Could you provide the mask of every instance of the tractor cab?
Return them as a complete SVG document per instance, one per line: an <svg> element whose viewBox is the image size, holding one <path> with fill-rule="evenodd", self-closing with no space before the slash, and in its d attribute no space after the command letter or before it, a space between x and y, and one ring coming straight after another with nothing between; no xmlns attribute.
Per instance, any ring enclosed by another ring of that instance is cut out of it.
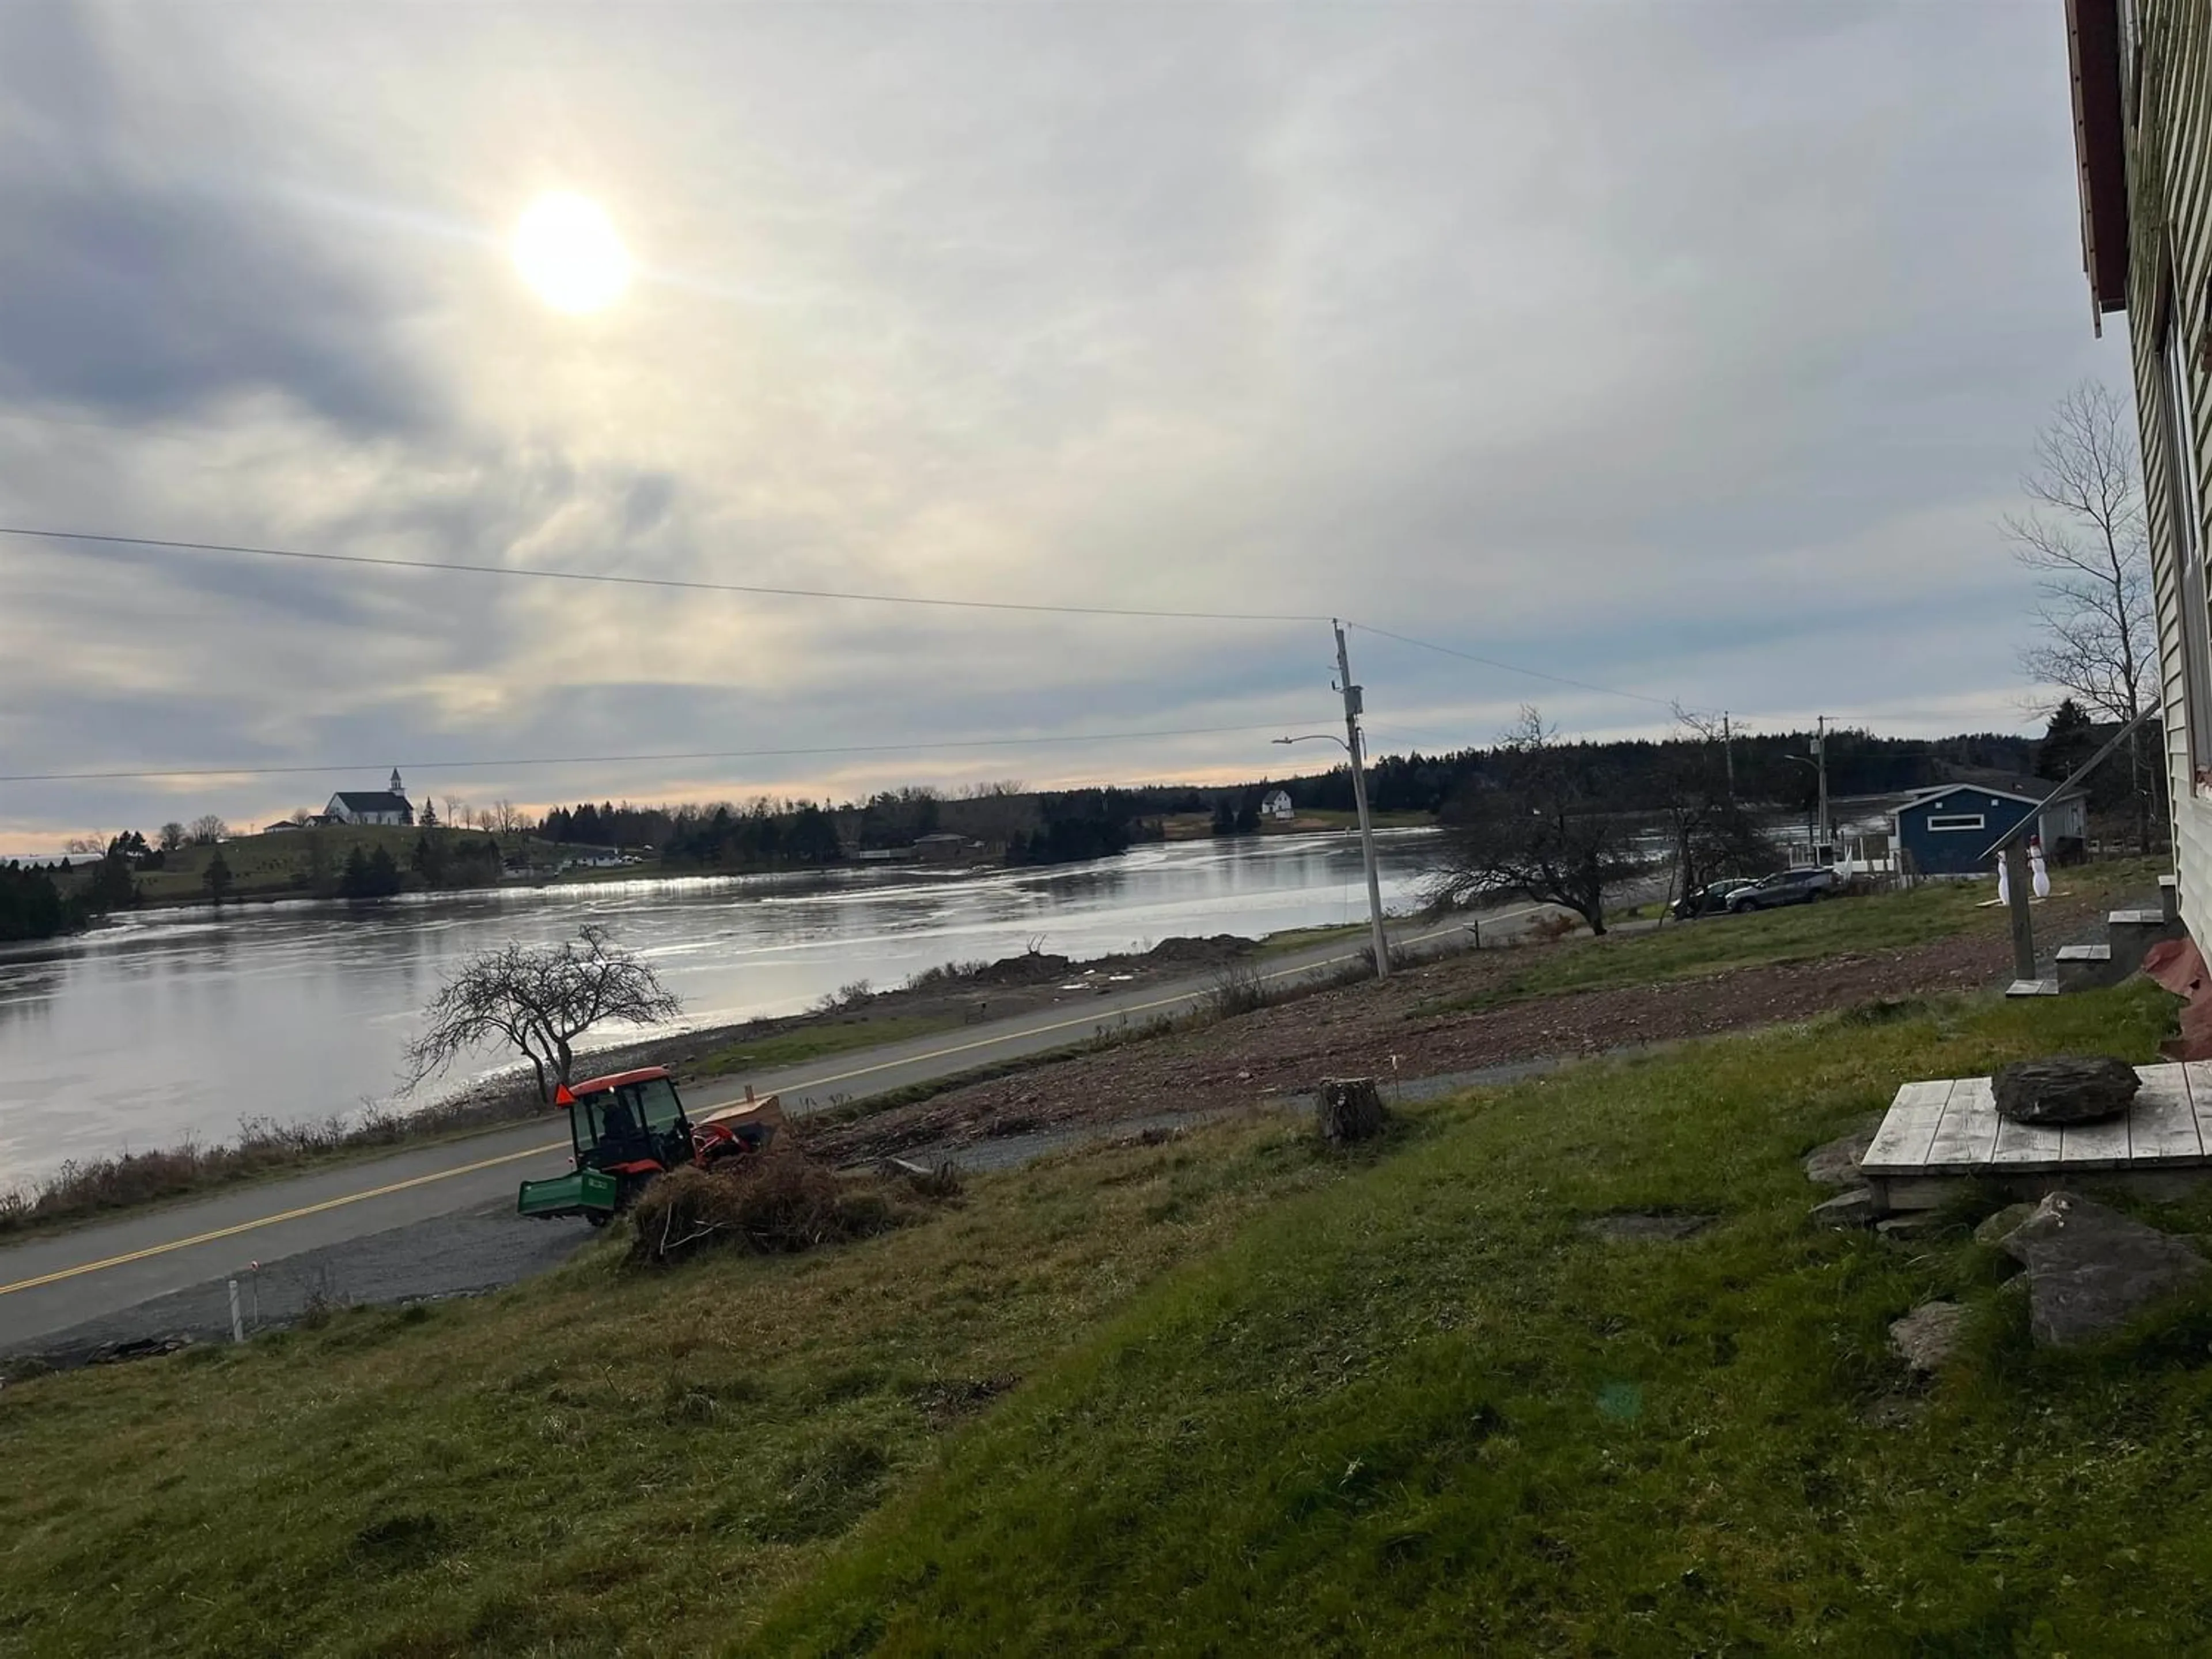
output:
<svg viewBox="0 0 2212 1659"><path fill-rule="evenodd" d="M640 1175L656 1173L693 1160L692 1129L671 1075L665 1067L651 1067L590 1079L566 1091L575 1169Z"/></svg>

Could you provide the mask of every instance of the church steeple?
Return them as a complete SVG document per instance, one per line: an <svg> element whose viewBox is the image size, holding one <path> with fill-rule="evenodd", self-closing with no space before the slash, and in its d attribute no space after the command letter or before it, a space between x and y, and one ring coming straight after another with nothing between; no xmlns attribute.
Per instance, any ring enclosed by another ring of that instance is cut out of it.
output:
<svg viewBox="0 0 2212 1659"><path fill-rule="evenodd" d="M404 795L404 792L399 770L395 767L391 775L389 792L395 795Z"/></svg>

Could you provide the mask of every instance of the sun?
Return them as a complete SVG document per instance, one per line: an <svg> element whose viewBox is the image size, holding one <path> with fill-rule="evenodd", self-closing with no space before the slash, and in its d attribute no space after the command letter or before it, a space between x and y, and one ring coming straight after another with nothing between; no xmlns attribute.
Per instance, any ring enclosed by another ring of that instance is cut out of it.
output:
<svg viewBox="0 0 2212 1659"><path fill-rule="evenodd" d="M633 262L605 211L593 201L571 192L557 191L542 196L528 208L517 224L511 247L518 271L549 305L568 313L598 312L620 297L629 286Z"/></svg>

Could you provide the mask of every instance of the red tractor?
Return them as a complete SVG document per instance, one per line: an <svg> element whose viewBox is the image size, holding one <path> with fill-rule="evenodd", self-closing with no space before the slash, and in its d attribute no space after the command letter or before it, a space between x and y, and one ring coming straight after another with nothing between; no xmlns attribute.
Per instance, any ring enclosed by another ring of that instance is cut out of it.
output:
<svg viewBox="0 0 2212 1659"><path fill-rule="evenodd" d="M557 1090L555 1101L568 1110L574 1155L574 1171L568 1176L521 1182L517 1207L524 1216L554 1217L581 1214L595 1226L602 1226L631 1204L651 1179L683 1164L712 1170L759 1155L787 1122L775 1096L749 1101L744 1107L697 1123L688 1117L670 1073L664 1067L647 1067L600 1077Z"/></svg>

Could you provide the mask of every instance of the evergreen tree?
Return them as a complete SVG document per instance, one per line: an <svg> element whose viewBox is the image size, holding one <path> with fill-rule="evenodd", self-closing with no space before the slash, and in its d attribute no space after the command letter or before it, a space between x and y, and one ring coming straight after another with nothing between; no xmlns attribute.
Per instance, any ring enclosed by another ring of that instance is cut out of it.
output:
<svg viewBox="0 0 2212 1659"><path fill-rule="evenodd" d="M204 871L203 882L211 899L218 905L228 896L234 884L234 875L221 848L216 847Z"/></svg>

